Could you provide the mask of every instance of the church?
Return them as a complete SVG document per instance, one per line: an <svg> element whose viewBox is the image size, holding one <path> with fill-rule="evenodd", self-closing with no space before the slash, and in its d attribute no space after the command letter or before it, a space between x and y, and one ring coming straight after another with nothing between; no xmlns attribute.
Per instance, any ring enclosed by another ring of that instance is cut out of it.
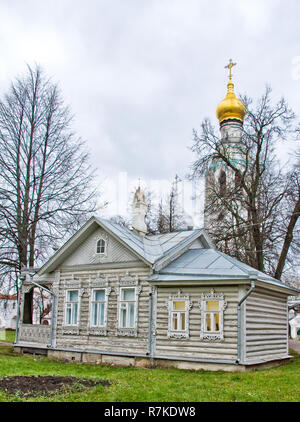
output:
<svg viewBox="0 0 300 422"><path fill-rule="evenodd" d="M59 359L139 367L168 367L232 371L244 371L281 364L289 360L288 339L288 297L300 292L218 250L204 228L161 234L148 234L145 222L147 207L144 193L139 186L134 196L132 228L128 229L111 221L94 216L38 269L24 269L21 275L22 285L19 297L20 310L17 320L17 329L14 351L42 354ZM228 66L230 73L226 98L217 106L217 114L220 124L221 139L225 139L232 149L232 159L241 160L239 145L246 109L243 103L235 96L231 73L232 62ZM51 320L49 324L33 324L33 292L34 288L40 288L49 295L51 302ZM230 178L220 163L212 163L212 169L206 181L214 177L222 183ZM207 187L206 201L210 198Z"/></svg>

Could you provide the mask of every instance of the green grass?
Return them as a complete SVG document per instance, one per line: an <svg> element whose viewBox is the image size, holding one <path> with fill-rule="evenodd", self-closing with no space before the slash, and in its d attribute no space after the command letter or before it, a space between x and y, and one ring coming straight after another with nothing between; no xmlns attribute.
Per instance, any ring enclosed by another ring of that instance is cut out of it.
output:
<svg viewBox="0 0 300 422"><path fill-rule="evenodd" d="M6 330L2 329L0 329L0 342L8 342L13 343L15 339L15 331Z"/></svg>
<svg viewBox="0 0 300 422"><path fill-rule="evenodd" d="M300 358L295 356L289 364L271 369L245 373L212 372L170 369L141 369L125 367L126 368L89 364L69 363L38 356L13 354L13 347L5 346L0 346L0 377L18 375L49 375L72 376L95 379L106 379L112 383L110 387L97 386L81 392L75 391L49 397L42 396L21 398L20 394L8 395L0 391L0 402L18 401L87 402L215 402L299 402L300 396L299 380L300 376Z"/></svg>

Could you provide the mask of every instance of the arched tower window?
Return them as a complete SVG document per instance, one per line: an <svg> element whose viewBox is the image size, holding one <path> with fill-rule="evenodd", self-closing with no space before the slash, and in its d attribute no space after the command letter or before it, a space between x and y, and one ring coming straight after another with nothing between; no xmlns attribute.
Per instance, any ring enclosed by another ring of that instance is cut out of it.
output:
<svg viewBox="0 0 300 422"><path fill-rule="evenodd" d="M226 192L226 174L224 170L222 170L219 177L219 193L221 197L225 196Z"/></svg>
<svg viewBox="0 0 300 422"><path fill-rule="evenodd" d="M103 239L99 239L97 242L96 249L96 253L99 254L105 254L106 244L105 240Z"/></svg>

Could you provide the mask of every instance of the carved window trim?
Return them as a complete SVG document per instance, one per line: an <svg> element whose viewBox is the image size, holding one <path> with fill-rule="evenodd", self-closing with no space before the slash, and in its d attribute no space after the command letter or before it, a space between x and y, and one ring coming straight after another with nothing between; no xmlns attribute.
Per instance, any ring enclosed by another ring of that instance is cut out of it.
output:
<svg viewBox="0 0 300 422"><path fill-rule="evenodd" d="M80 293L79 289L73 288L75 289L71 288L65 291L65 305L64 326L69 327L78 327L79 325L80 320L79 316L80 308ZM68 307L70 304L71 306L71 322L73 319L73 310L75 303L77 306L76 319L76 323L70 322L72 323L68 323L67 321L68 311L67 313ZM73 301L69 300L68 295L71 292L77 292L77 301Z"/></svg>
<svg viewBox="0 0 300 422"><path fill-rule="evenodd" d="M64 305L62 333L66 335L70 334L71 335L79 335L80 331L81 313L81 299L84 293L84 289L82 287L82 283L81 279L75 279L74 274L71 280L63 280L62 285L63 289L64 301ZM77 325L70 325L66 324L66 311L67 297L68 291L78 290L78 308Z"/></svg>
<svg viewBox="0 0 300 422"><path fill-rule="evenodd" d="M102 278L99 273L97 278L93 280L90 280L89 285L89 294L90 298L89 305L89 319L88 334L94 335L107 336L108 330L108 310L109 296L112 290L109 284L108 277ZM96 290L104 290L105 294L104 305L104 322L103 326L92 326L92 318L93 292Z"/></svg>
<svg viewBox="0 0 300 422"><path fill-rule="evenodd" d="M139 280L137 275L133 276L132 277L127 271L124 277L119 278L116 286L114 290L117 296L117 319L116 336L120 336L137 337L138 333L138 325L139 303L139 296L142 290L142 286L139 284ZM134 328L124 328L120 326L121 304L123 302L121 299L121 291L126 288L134 288L135 305L134 324Z"/></svg>
<svg viewBox="0 0 300 422"><path fill-rule="evenodd" d="M182 294L182 292L179 288L177 295L170 295L167 302L168 314L168 338L183 339L189 339L189 314L191 309L193 305L190 299L189 295ZM185 330L174 330L173 325L173 317L174 313L185 313ZM174 301L185 301L185 311L178 311L174 310Z"/></svg>
<svg viewBox="0 0 300 422"><path fill-rule="evenodd" d="M213 341L220 341L224 340L224 312L227 306L227 302L225 301L223 293L217 293L212 289L209 293L201 294L201 297L199 301L199 305L201 313L201 320L200 339L204 340ZM219 301L219 311L215 311L219 313L219 331L206 331L206 320L207 314L211 312L206 309L206 303L209 301Z"/></svg>

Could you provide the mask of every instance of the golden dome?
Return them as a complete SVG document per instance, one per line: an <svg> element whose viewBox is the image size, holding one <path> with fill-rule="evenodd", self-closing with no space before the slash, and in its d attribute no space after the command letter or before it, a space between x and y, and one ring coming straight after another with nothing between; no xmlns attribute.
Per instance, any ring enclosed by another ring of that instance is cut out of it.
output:
<svg viewBox="0 0 300 422"><path fill-rule="evenodd" d="M235 119L240 120L242 123L246 114L246 108L242 101L237 98L234 92L234 85L230 77L227 87L227 94L223 101L221 101L217 107L216 114L219 121L221 124L224 120Z"/></svg>

